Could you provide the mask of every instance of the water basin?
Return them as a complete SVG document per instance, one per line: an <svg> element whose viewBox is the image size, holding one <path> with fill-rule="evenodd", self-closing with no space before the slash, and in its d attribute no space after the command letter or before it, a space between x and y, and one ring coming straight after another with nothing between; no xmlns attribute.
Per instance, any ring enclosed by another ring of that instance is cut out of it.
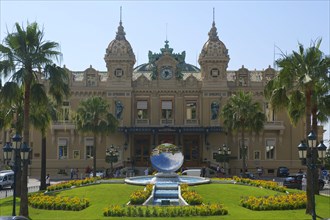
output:
<svg viewBox="0 0 330 220"><path fill-rule="evenodd" d="M178 176L178 183L177 180L173 181L169 178L170 179L162 179L162 181L157 181L157 184L168 184L177 183L182 184L180 183L185 183L189 185L195 185L209 183L210 181L210 179L201 177L189 176ZM137 176L135 177L126 178L125 180L125 183L136 185L142 185L153 184L154 182L154 176Z"/></svg>

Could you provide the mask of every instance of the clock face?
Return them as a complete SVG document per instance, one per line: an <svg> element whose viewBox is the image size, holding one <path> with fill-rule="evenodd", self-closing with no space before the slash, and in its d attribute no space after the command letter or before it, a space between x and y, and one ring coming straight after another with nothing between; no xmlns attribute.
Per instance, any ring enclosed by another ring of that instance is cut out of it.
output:
<svg viewBox="0 0 330 220"><path fill-rule="evenodd" d="M173 73L171 69L169 68L163 68L161 71L161 77L164 79L171 79L173 77Z"/></svg>

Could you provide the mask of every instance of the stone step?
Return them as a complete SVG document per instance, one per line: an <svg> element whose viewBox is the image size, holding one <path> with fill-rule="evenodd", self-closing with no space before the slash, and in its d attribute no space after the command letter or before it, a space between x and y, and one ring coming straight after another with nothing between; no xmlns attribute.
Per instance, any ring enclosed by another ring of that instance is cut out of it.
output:
<svg viewBox="0 0 330 220"><path fill-rule="evenodd" d="M157 189L154 193L154 197L158 198L162 198L166 197L171 198L178 198L178 190L161 190Z"/></svg>
<svg viewBox="0 0 330 220"><path fill-rule="evenodd" d="M156 184L155 187L157 189L167 189L171 190L176 189L177 191L178 187L178 184Z"/></svg>
<svg viewBox="0 0 330 220"><path fill-rule="evenodd" d="M154 205L179 205L179 201L178 199L168 198L159 198L154 200Z"/></svg>

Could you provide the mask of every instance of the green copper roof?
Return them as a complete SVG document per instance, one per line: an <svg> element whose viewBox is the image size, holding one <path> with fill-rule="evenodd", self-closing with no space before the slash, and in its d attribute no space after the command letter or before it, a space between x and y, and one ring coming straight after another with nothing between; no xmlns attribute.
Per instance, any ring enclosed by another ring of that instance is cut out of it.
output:
<svg viewBox="0 0 330 220"><path fill-rule="evenodd" d="M200 72L199 68L193 65L185 63L185 58L186 54L184 50L182 53L173 53L173 48L170 48L168 43L170 42L166 39L164 48L160 49L161 53L152 53L150 50L148 54L149 61L148 63L142 64L136 67L135 66L134 72L153 72L153 74L158 74L155 72L156 66L156 61L157 61L163 56L168 55L173 58L178 62L177 67L178 71L179 71L176 75L181 78L181 74L185 73L186 72L191 73L196 72Z"/></svg>

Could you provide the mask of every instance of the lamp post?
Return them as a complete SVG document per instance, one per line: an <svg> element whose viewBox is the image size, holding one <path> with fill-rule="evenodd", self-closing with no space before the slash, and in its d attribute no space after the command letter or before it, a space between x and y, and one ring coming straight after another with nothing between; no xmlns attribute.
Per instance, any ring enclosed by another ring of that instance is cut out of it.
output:
<svg viewBox="0 0 330 220"><path fill-rule="evenodd" d="M307 144L303 141L298 145L298 149L299 157L302 160L306 160L307 172L307 188L306 192L307 198L307 208L306 212L310 206L311 210L312 220L316 220L315 200L315 196L314 185L317 184L314 179L314 175L315 171L317 168L317 157L321 159L325 156L326 147L323 143L323 141L320 141L320 143L317 147L316 142L317 144L316 136L313 130L308 134L307 138L308 140Z"/></svg>
<svg viewBox="0 0 330 220"><path fill-rule="evenodd" d="M13 167L14 174L13 195L13 205L12 216L16 216L16 174L19 169L21 169L21 165L18 162L22 160L24 164L25 162L29 161L29 154L31 149L28 146L25 142L21 143L22 137L18 134L16 133L12 138L12 143L8 142L7 141L4 147L3 146L4 160L10 161L13 158L14 163L12 169Z"/></svg>
<svg viewBox="0 0 330 220"><path fill-rule="evenodd" d="M113 163L117 162L118 160L119 153L116 147L112 144L106 151L106 162L109 163L110 163L110 167L111 171L110 175L112 176L113 174Z"/></svg>
<svg viewBox="0 0 330 220"><path fill-rule="evenodd" d="M225 144L223 144L221 148L221 145L218 150L218 156L219 154L218 161L219 162L223 162L224 164L226 174L228 174L228 170L225 165L225 164L229 162L229 158L231 154L231 150L230 147L229 147Z"/></svg>

